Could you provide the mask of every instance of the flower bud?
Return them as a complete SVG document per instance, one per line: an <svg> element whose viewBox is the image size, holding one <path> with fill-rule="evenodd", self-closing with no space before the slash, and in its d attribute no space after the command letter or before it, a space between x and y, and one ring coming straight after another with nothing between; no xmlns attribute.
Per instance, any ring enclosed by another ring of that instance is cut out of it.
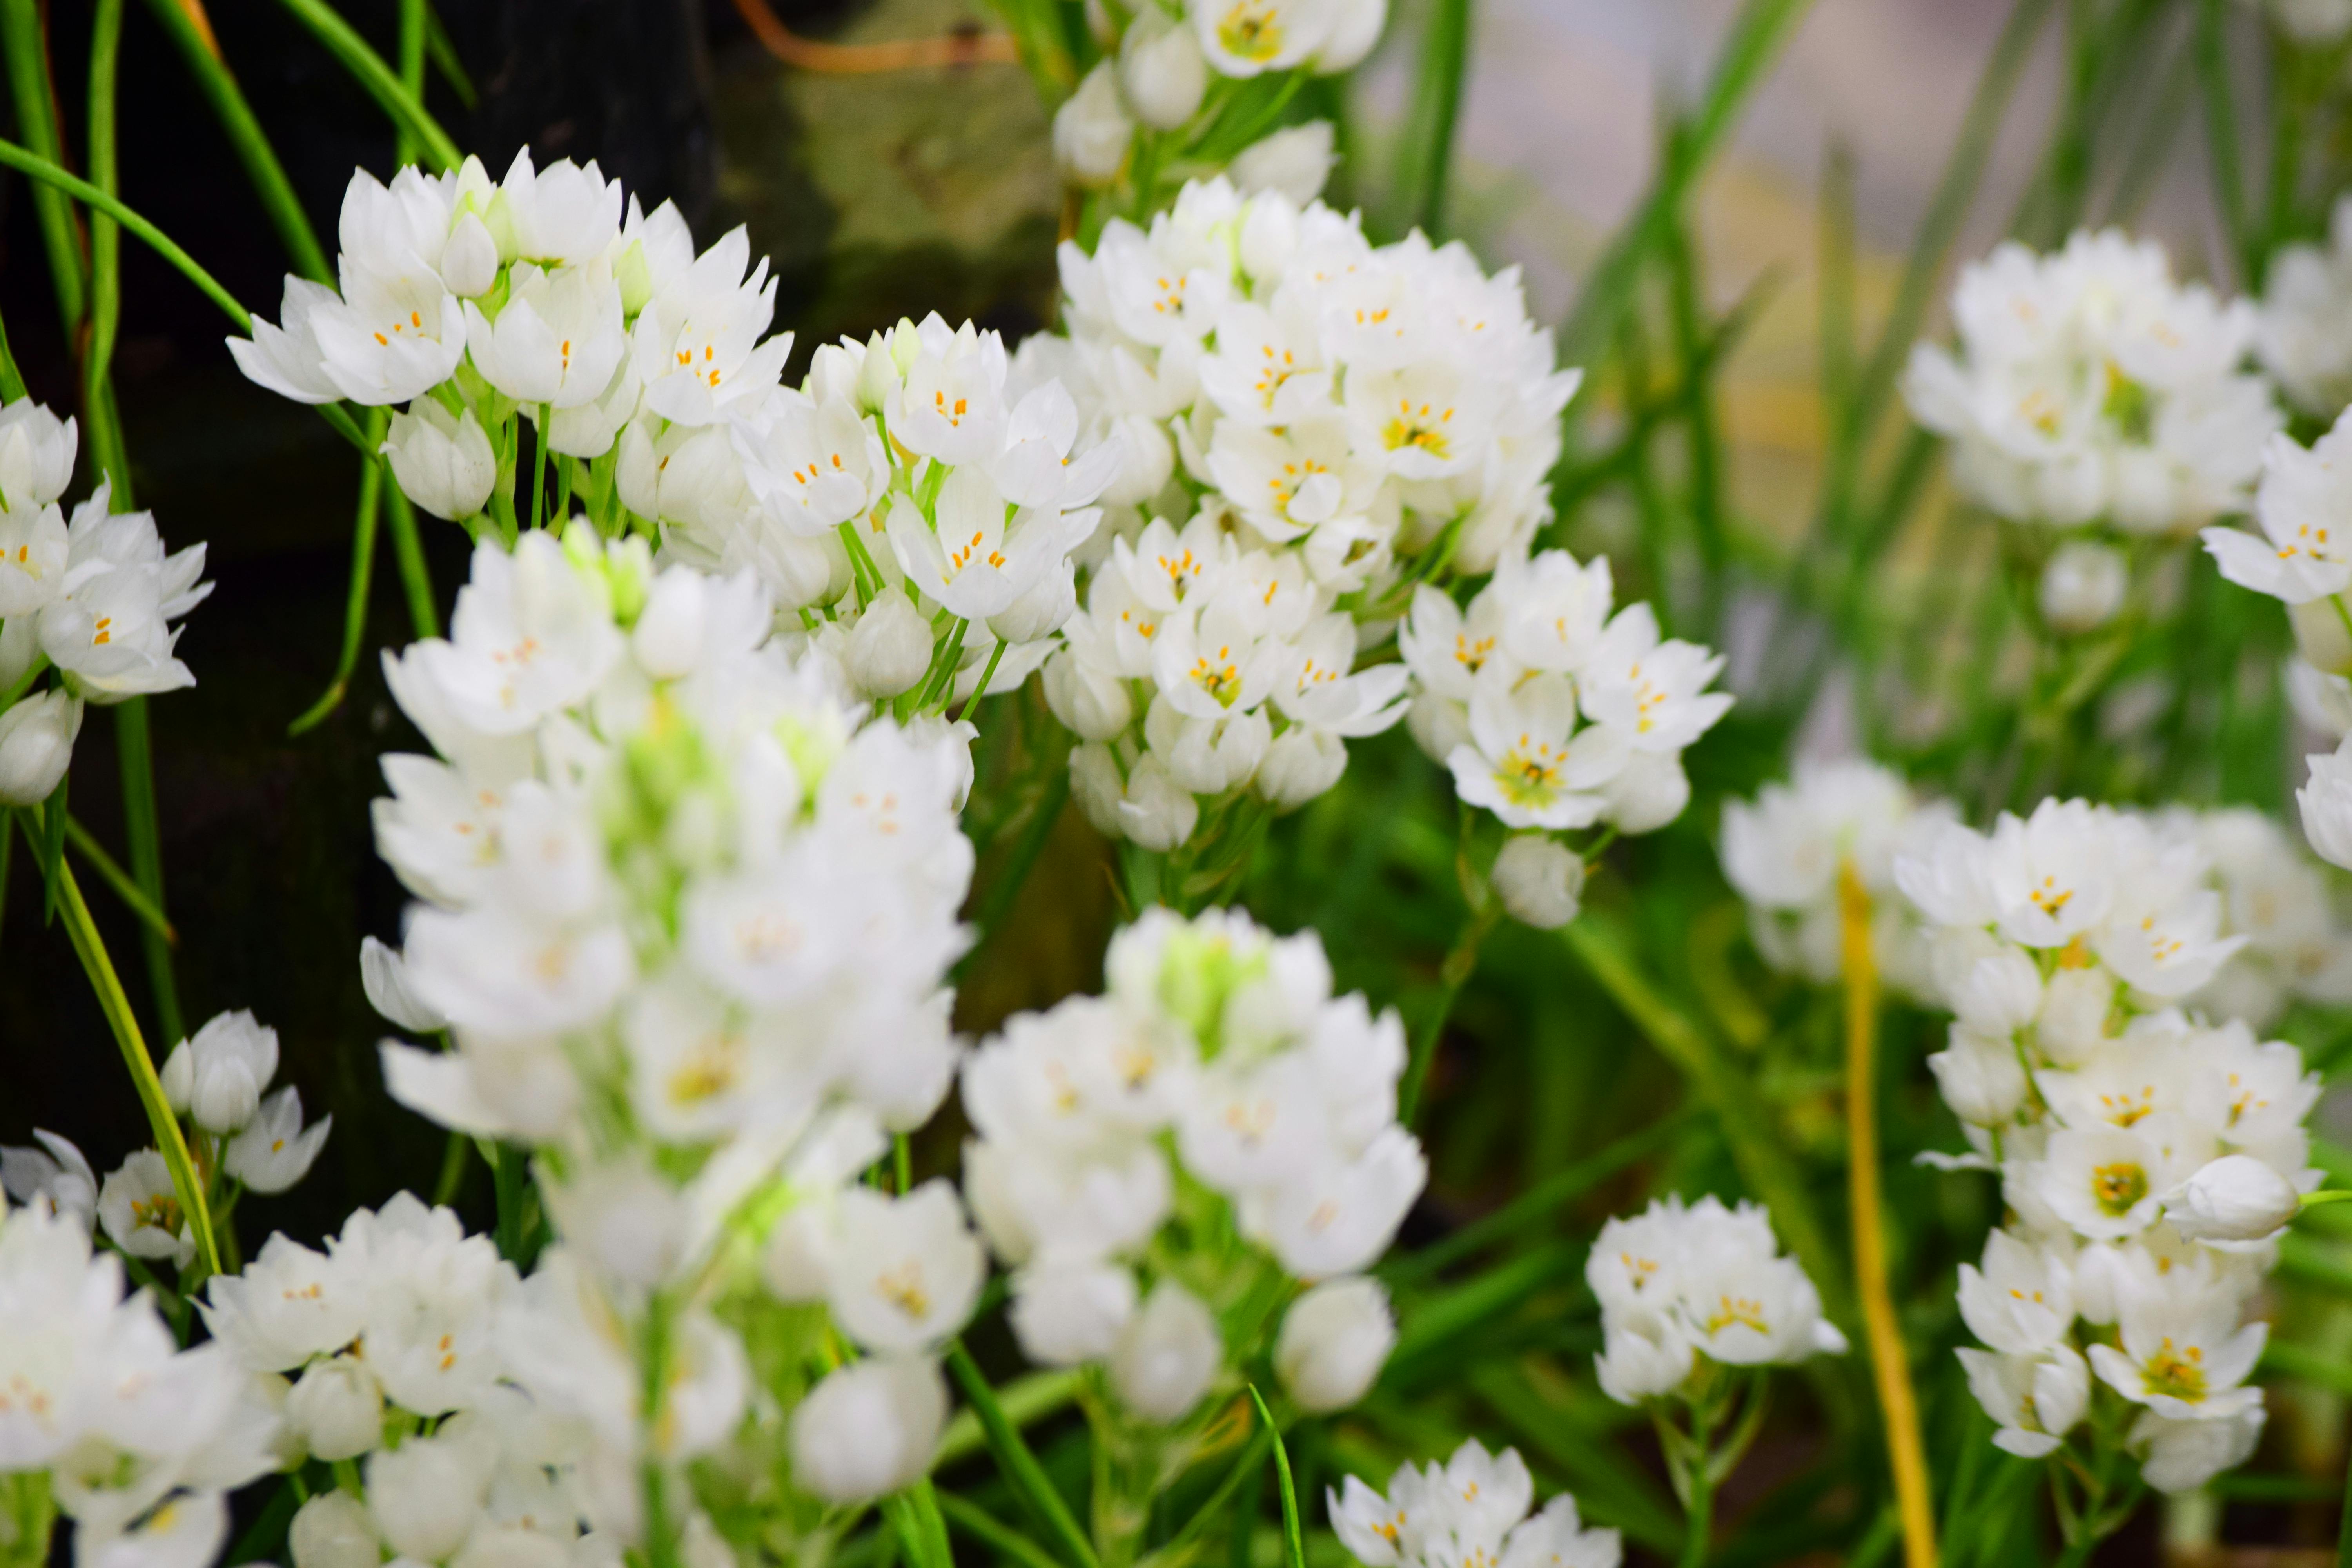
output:
<svg viewBox="0 0 2352 1568"><path fill-rule="evenodd" d="M1223 1348L1213 1316L1199 1298L1173 1280L1162 1279L1120 1331L1109 1363L1110 1381L1120 1400L1131 1410L1150 1420L1171 1425L1192 1411L1207 1391L1223 1361Z"/></svg>
<svg viewBox="0 0 2352 1568"><path fill-rule="evenodd" d="M381 1568L383 1553L365 1505L348 1492L333 1489L312 1496L295 1514L289 1528L288 1544L294 1568Z"/></svg>
<svg viewBox="0 0 2352 1568"><path fill-rule="evenodd" d="M1336 784L1346 768L1347 753L1344 741L1328 731L1296 726L1271 742L1254 776L1257 792L1265 801L1280 809L1290 809L1319 796Z"/></svg>
<svg viewBox="0 0 2352 1568"><path fill-rule="evenodd" d="M1951 1027L1948 1048L1929 1056L1927 1063L1937 1079L1944 1099L1961 1121L1981 1126L1993 1125L2013 1115L2025 1098L2027 1084L2024 1071L2012 1041L1974 1035L1957 1024Z"/></svg>
<svg viewBox="0 0 2352 1568"><path fill-rule="evenodd" d="M313 1362L294 1384L288 1395L285 1417L311 1457L330 1462L356 1458L378 1447L383 1440L383 1400L379 1383L364 1363L350 1355Z"/></svg>
<svg viewBox="0 0 2352 1568"><path fill-rule="evenodd" d="M1543 930L1558 929L1574 920L1579 912L1585 869L1581 858L1556 840L1542 834L1520 834L1508 838L1496 858L1489 880L1507 910L1520 922Z"/></svg>
<svg viewBox="0 0 2352 1568"><path fill-rule="evenodd" d="M78 442L77 424L71 416L60 421L47 405L25 395L0 408L0 507L17 513L36 512L59 499L71 480Z"/></svg>
<svg viewBox="0 0 2352 1568"><path fill-rule="evenodd" d="M478 215L467 211L453 226L441 256L440 272L444 284L451 293L462 299L476 299L488 291L496 281L499 263L498 244Z"/></svg>
<svg viewBox="0 0 2352 1568"><path fill-rule="evenodd" d="M363 991L372 1007L389 1022L421 1035L448 1028L448 1020L416 996L410 983L403 953L372 936L363 938L360 955Z"/></svg>
<svg viewBox="0 0 2352 1568"><path fill-rule="evenodd" d="M2122 605L2129 581L2124 555L2110 545L2080 540L2061 547L2045 564L2037 597L2043 618L2053 629L2064 636L2089 631L2109 620Z"/></svg>
<svg viewBox="0 0 2352 1568"><path fill-rule="evenodd" d="M189 1038L179 1043L168 1057L161 1075L165 1096L173 1110L191 1114L202 1128L218 1133L234 1132L250 1121L258 1107L260 1094L276 1074L279 1055L276 1031L259 1026L248 1010L218 1014Z"/></svg>
<svg viewBox="0 0 2352 1568"><path fill-rule="evenodd" d="M2346 605L2340 594L2288 605L2287 610L2299 651L2305 661L2326 674L2352 675L2352 630L2346 627Z"/></svg>
<svg viewBox="0 0 2352 1568"><path fill-rule="evenodd" d="M1677 753L1636 752L1628 757L1617 775L1603 786L1609 819L1626 834L1648 834L1677 819L1690 800L1691 787Z"/></svg>
<svg viewBox="0 0 2352 1568"><path fill-rule="evenodd" d="M1003 642L1016 645L1033 642L1060 628L1077 609L1074 569L1066 563L1048 570L1006 609L987 619L988 629Z"/></svg>
<svg viewBox="0 0 2352 1568"><path fill-rule="evenodd" d="M1974 1034L1990 1037L2006 1037L2032 1022L2042 1005L2043 991L2040 972L2033 960L2018 948L2003 946L2000 951L1979 960L1951 990L1949 1000L1956 1016Z"/></svg>
<svg viewBox="0 0 2352 1568"><path fill-rule="evenodd" d="M58 688L24 698L0 714L0 804L27 806L40 804L53 793L68 770L83 713L83 700Z"/></svg>
<svg viewBox="0 0 2352 1568"><path fill-rule="evenodd" d="M2300 1210L2302 1196L2296 1186L2268 1163L2246 1154L2229 1154L2208 1163L2164 1197L2165 1213L2178 1232L2192 1239L2222 1242L2249 1242L2267 1239L2289 1223Z"/></svg>
<svg viewBox="0 0 2352 1568"><path fill-rule="evenodd" d="M490 1469L478 1446L458 1436L410 1438L395 1449L378 1449L367 1458L364 1474L369 1510L379 1531L396 1554L427 1563L443 1561L457 1552L482 1514Z"/></svg>
<svg viewBox="0 0 2352 1568"><path fill-rule="evenodd" d="M1110 505L1143 505L1165 489L1173 473L1176 458L1175 448L1161 422L1138 415L1127 415L1116 420L1108 438L1121 444L1118 469L1099 498Z"/></svg>
<svg viewBox="0 0 2352 1568"><path fill-rule="evenodd" d="M1176 783L1158 757L1147 755L1137 762L1129 777L1117 813L1118 830L1143 848L1164 852L1181 846L1189 839L1198 821L1199 805L1195 796Z"/></svg>
<svg viewBox="0 0 2352 1568"><path fill-rule="evenodd" d="M793 1414L791 1427L793 1480L801 1489L829 1502L852 1503L871 1500L909 1484L928 1469L947 1415L947 1394L935 1365L916 1358L877 1358L842 1366L819 1382Z"/></svg>
<svg viewBox="0 0 2352 1568"><path fill-rule="evenodd" d="M2309 779L2296 795L2305 837L2315 853L2336 866L2352 868L2352 739L2335 752L2308 756Z"/></svg>
<svg viewBox="0 0 2352 1568"><path fill-rule="evenodd" d="M930 627L911 600L902 592L885 589L865 610L849 636L845 661L850 679L863 695L875 699L892 698L912 688L929 670L934 651Z"/></svg>
<svg viewBox="0 0 2352 1568"><path fill-rule="evenodd" d="M1645 1312L1611 1315L1615 1320L1604 1323L1604 1347L1595 1363L1596 1381L1612 1400L1629 1405L1674 1391L1688 1378L1694 1366L1694 1348L1676 1328L1662 1315Z"/></svg>
<svg viewBox="0 0 2352 1568"><path fill-rule="evenodd" d="M1009 1318L1024 1355L1040 1364L1067 1367L1110 1356L1121 1331L1135 1311L1138 1292L1132 1274L1125 1268L1107 1263L1025 1269L1016 1276Z"/></svg>
<svg viewBox="0 0 2352 1568"><path fill-rule="evenodd" d="M1133 129L1121 106L1111 63L1106 59L1093 68L1055 114L1051 135L1055 158L1069 180L1081 185L1104 186L1113 182L1125 160Z"/></svg>
<svg viewBox="0 0 2352 1568"><path fill-rule="evenodd" d="M2045 985L2036 1029L2036 1040L2044 1055L2062 1068L2081 1064L2107 1039L2106 1024L2113 1004L2116 986L2113 975L2101 967L2056 970Z"/></svg>
<svg viewBox="0 0 2352 1568"><path fill-rule="evenodd" d="M1138 121L1158 131L1174 130L1188 121L1200 106L1207 86L1208 68L1192 27L1170 17L1156 5L1146 5L1129 26L1121 46L1118 68L1119 82Z"/></svg>
<svg viewBox="0 0 2352 1568"><path fill-rule="evenodd" d="M409 500L432 514L457 521L478 514L487 503L495 481L498 464L488 437L470 408L454 416L435 399L423 395L392 417L381 452L389 458L394 479Z"/></svg>
<svg viewBox="0 0 2352 1568"><path fill-rule="evenodd" d="M1114 670L1082 656L1075 647L1059 649L1044 667L1043 686L1048 706L1062 723L1087 741L1107 741L1124 731L1133 716L1132 703L1126 686Z"/></svg>
<svg viewBox="0 0 2352 1568"><path fill-rule="evenodd" d="M1302 207L1319 196L1336 159L1334 129L1331 121L1318 120L1273 132L1237 154L1228 169L1231 179L1245 193L1272 192ZM1253 268L1252 276L1262 276Z"/></svg>
<svg viewBox="0 0 2352 1568"><path fill-rule="evenodd" d="M706 610L706 577L690 570L673 568L657 576L631 636L631 648L639 665L656 679L677 679L690 672L700 660Z"/></svg>
<svg viewBox="0 0 2352 1568"><path fill-rule="evenodd" d="M1295 1401L1310 1415L1334 1411L1354 1405L1370 1390L1397 1341L1397 1331L1383 1288L1372 1279L1354 1278L1327 1281L1309 1289L1292 1305L1284 1319L1274 1353L1275 1365Z"/></svg>
<svg viewBox="0 0 2352 1568"><path fill-rule="evenodd" d="M1313 58L1313 69L1319 75L1333 75L1350 69L1369 55L1381 38L1387 16L1387 0L1335 0L1330 29Z"/></svg>

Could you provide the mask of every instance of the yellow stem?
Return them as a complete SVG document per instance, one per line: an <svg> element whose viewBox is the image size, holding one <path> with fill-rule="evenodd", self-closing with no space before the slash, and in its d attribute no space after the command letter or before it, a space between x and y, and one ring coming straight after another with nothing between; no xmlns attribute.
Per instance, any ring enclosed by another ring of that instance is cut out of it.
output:
<svg viewBox="0 0 2352 1568"><path fill-rule="evenodd" d="M1889 1290L1875 1117L1874 1077L1878 987L1871 934L1873 904L1850 861L1841 867L1839 885L1845 1001L1850 1190L1857 1290L1885 1426L1904 1538L1906 1568L1936 1568L1937 1554L1918 1411L1906 1354Z"/></svg>

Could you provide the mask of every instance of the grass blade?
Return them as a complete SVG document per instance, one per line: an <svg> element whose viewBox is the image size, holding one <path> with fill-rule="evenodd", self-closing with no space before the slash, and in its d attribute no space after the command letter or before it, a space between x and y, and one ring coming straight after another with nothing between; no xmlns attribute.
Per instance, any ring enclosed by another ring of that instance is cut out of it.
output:
<svg viewBox="0 0 2352 1568"><path fill-rule="evenodd" d="M1287 1568L1305 1568L1303 1540L1293 1474L1285 1446L1263 1398L1255 1385L1251 1384L1247 1390L1265 1430L1271 1436L1277 1481L1282 1505L1285 1546Z"/></svg>
<svg viewBox="0 0 2352 1568"><path fill-rule="evenodd" d="M1186 1549L1214 1524L1241 1489L1244 1482L1262 1467L1275 1435L1270 1425L1255 1433L1232 1468L1179 1530L1154 1554L1171 1562L1182 1562Z"/></svg>
<svg viewBox="0 0 2352 1568"><path fill-rule="evenodd" d="M1066 1503L1000 1403L993 1390L960 1341L950 1343L946 1363L979 1420L986 1443L1009 1485L1039 1526L1045 1530L1070 1568L1099 1568L1095 1552L1073 1518Z"/></svg>
<svg viewBox="0 0 2352 1568"><path fill-rule="evenodd" d="M84 858L122 902L145 926L171 945L176 945L176 932L160 908L154 904L133 879L79 822L68 815L64 816L66 842ZM0 834L0 855L4 855L10 839Z"/></svg>
<svg viewBox="0 0 2352 1568"><path fill-rule="evenodd" d="M1028 1540L973 1503L951 1492L937 1492L935 1504L946 1521L982 1544L1015 1562L1023 1568L1062 1568L1061 1564Z"/></svg>
<svg viewBox="0 0 2352 1568"><path fill-rule="evenodd" d="M37 0L0 0L0 58L5 60L10 96L16 106L19 133L34 157L54 169L62 157L59 130L47 108L57 101L49 71L45 23ZM55 187L37 187L32 195L36 216L48 259L68 342L76 341L89 307L81 241L70 205Z"/></svg>
<svg viewBox="0 0 2352 1568"><path fill-rule="evenodd" d="M208 1207L180 1125L169 1106L129 1002L69 867L58 866L58 883L68 936L118 1044L169 1173L198 1252L207 1271L218 1272L219 1255ZM17 812L18 823L29 838L32 829L28 811Z"/></svg>
<svg viewBox="0 0 2352 1568"><path fill-rule="evenodd" d="M299 736L322 721L341 706L362 651L372 583L384 466L380 459L363 463L353 536L352 566L342 643L335 673L326 691L313 705L289 725L288 736ZM371 438L379 437L385 423L383 412L372 411L368 426Z"/></svg>
<svg viewBox="0 0 2352 1568"><path fill-rule="evenodd" d="M1442 229L1454 159L1454 146L1468 61L1471 0L1433 0L1418 48L1419 68L1410 119L1402 142L1409 163L1400 183L1400 227L1419 227L1434 237Z"/></svg>

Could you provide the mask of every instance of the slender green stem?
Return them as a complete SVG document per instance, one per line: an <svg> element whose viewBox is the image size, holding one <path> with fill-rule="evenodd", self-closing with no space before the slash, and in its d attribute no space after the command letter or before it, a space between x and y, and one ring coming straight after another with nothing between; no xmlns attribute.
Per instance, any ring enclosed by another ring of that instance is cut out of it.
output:
<svg viewBox="0 0 2352 1568"><path fill-rule="evenodd" d="M219 1257L209 1210L180 1125L169 1106L129 1002L69 867L59 865L58 879L68 936L114 1035L164 1160L199 1255L208 1271L218 1271ZM19 826L30 836L29 813L18 812Z"/></svg>
<svg viewBox="0 0 2352 1568"><path fill-rule="evenodd" d="M410 98L421 105L425 100L425 66L429 31L429 8L425 0L400 0L398 54L400 83ZM415 162L418 151L415 135L404 121L398 126L395 159L404 165Z"/></svg>
<svg viewBox="0 0 2352 1568"><path fill-rule="evenodd" d="M1501 901L1488 889L1483 902L1469 914L1451 950L1441 964L1439 993L1412 1045L1407 1067L1398 1092L1398 1120L1411 1128L1437 1049L1456 999L1475 968L1479 948L1501 915Z"/></svg>
<svg viewBox="0 0 2352 1568"><path fill-rule="evenodd" d="M1703 1568L1710 1550L1715 1484L1706 1465L1701 1464L1689 1483L1691 1495L1686 1510L1686 1530L1684 1547L1678 1561L1681 1568Z"/></svg>
<svg viewBox="0 0 2352 1568"><path fill-rule="evenodd" d="M297 272L314 281L332 286L335 276L284 169L234 75L219 53L216 42L180 0L149 0L149 10L179 51L187 68L218 120Z"/></svg>
<svg viewBox="0 0 2352 1568"><path fill-rule="evenodd" d="M535 531L543 529L545 517L547 460L549 456L546 437L551 420L551 412L548 405L539 406L539 419L533 428L533 460L530 512L530 526Z"/></svg>
<svg viewBox="0 0 2352 1568"><path fill-rule="evenodd" d="M1001 1404L995 1392L960 1342L950 1342L946 1354L948 1369L967 1397L1002 1473L1036 1524L1042 1527L1069 1568L1097 1568L1097 1558L1062 1498Z"/></svg>
<svg viewBox="0 0 2352 1568"><path fill-rule="evenodd" d="M85 406L91 414L89 431L95 462L111 478L128 508L128 460L119 424L111 416L108 375L119 327L121 304L120 232L112 218L94 211L89 220L89 333L81 355ZM119 188L119 163L115 122L116 84L122 22L122 0L94 0L88 95L89 169L95 184L110 194Z"/></svg>
<svg viewBox="0 0 2352 1568"><path fill-rule="evenodd" d="M55 188L114 218L122 227L145 242L206 295L243 331L249 331L252 316L221 284L152 223L110 194L67 172L52 159L16 143L0 139L0 164L13 168L48 187ZM0 0L0 5L15 5L20 0Z"/></svg>
<svg viewBox="0 0 2352 1568"><path fill-rule="evenodd" d="M1435 0L1429 8L1417 55L1419 67L1405 146L1413 165L1402 190L1407 203L1402 215L1405 224L1434 236L1442 233L1454 160L1454 144L1468 64L1472 0Z"/></svg>
<svg viewBox="0 0 2352 1568"><path fill-rule="evenodd" d="M0 322L0 402L15 402L28 395L28 391L9 348L5 324Z"/></svg>
<svg viewBox="0 0 2352 1568"><path fill-rule="evenodd" d="M1060 1564L1019 1533L971 1502L944 1489L937 1494L937 1504L946 1520L982 1545L1024 1568L1063 1568Z"/></svg>
<svg viewBox="0 0 2352 1568"><path fill-rule="evenodd" d="M381 495L384 478L384 463L380 459L362 463L352 548L352 560L342 643L335 673L323 696L289 725L289 736L299 735L316 726L341 705L355 669L363 642L376 545ZM370 437L379 437L386 421L383 410L373 410L369 419Z"/></svg>
<svg viewBox="0 0 2352 1568"><path fill-rule="evenodd" d="M46 21L38 0L0 0L0 59L5 59L11 98L16 105L18 132L30 155L51 168L61 168L64 157L47 44ZM88 309L83 251L70 205L56 187L43 187L32 193L36 216L47 253L68 343L78 343Z"/></svg>
<svg viewBox="0 0 2352 1568"><path fill-rule="evenodd" d="M385 487L383 498L389 512L395 560L400 574L414 631L419 640L440 636L436 599L414 510L396 484Z"/></svg>
<svg viewBox="0 0 2352 1568"><path fill-rule="evenodd" d="M472 1141L467 1135L454 1131L448 1134L442 1166L434 1189L433 1205L444 1207L454 1200L467 1165L467 1152Z"/></svg>
<svg viewBox="0 0 2352 1568"><path fill-rule="evenodd" d="M463 157L455 142L368 42L324 0L280 0L288 11L317 37L390 116L397 128L415 137L425 157L437 169L454 168Z"/></svg>
<svg viewBox="0 0 2352 1568"><path fill-rule="evenodd" d="M470 111L477 103L477 91L457 54L454 43L436 12L428 5L426 9L427 34L426 38L427 52L434 68L438 70L463 108Z"/></svg>
<svg viewBox="0 0 2352 1568"><path fill-rule="evenodd" d="M127 908L148 928L168 943L176 945L176 933L163 910L152 902L128 872L123 869L78 819L67 816L65 832L68 844L83 857ZM0 833L0 853L10 840Z"/></svg>
<svg viewBox="0 0 2352 1568"><path fill-rule="evenodd" d="M125 834L131 872L146 897L159 912L169 909L165 898L147 700L136 697L116 706L117 741L124 805ZM165 1038L177 1040L185 1035L169 945L158 931L142 930L159 1025Z"/></svg>

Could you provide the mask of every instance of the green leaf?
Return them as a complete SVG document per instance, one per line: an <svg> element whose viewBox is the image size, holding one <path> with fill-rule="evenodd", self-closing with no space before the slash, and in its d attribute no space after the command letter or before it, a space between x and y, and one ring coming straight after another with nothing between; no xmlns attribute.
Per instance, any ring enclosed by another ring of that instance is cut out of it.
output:
<svg viewBox="0 0 2352 1568"><path fill-rule="evenodd" d="M1287 1568L1305 1568L1303 1540L1294 1479L1286 1447L1265 1402L1254 1384L1247 1389L1266 1432L1272 1436L1277 1481L1281 1498Z"/></svg>
<svg viewBox="0 0 2352 1568"><path fill-rule="evenodd" d="M978 1417L988 1446L1008 1484L1070 1568L1099 1568L1096 1555L1056 1489L1005 1412L995 1393L959 1340L949 1344L946 1363Z"/></svg>
<svg viewBox="0 0 2352 1568"><path fill-rule="evenodd" d="M323 0L281 0L287 9L313 34L377 101L401 132L414 138L439 169L455 168L463 159L457 144L404 85L392 68L355 29Z"/></svg>
<svg viewBox="0 0 2352 1568"><path fill-rule="evenodd" d="M883 1510L899 1537L911 1568L955 1568L938 1498L928 1477L883 1500Z"/></svg>
<svg viewBox="0 0 2352 1568"><path fill-rule="evenodd" d="M168 943L176 945L176 932L163 913L131 877L105 850L80 823L68 814L64 814L66 842L86 860L128 909L148 929ZM0 836L0 848L8 841Z"/></svg>
<svg viewBox="0 0 2352 1568"><path fill-rule="evenodd" d="M1019 1563L1022 1568L1063 1568L1058 1563L1028 1540L973 1503L952 1493L936 1493L935 1502L945 1521L975 1540Z"/></svg>
<svg viewBox="0 0 2352 1568"><path fill-rule="evenodd" d="M1275 1435L1268 1426L1254 1435L1233 1467L1180 1529L1153 1553L1156 1558L1180 1562L1185 1551L1222 1516L1249 1478L1262 1467Z"/></svg>

